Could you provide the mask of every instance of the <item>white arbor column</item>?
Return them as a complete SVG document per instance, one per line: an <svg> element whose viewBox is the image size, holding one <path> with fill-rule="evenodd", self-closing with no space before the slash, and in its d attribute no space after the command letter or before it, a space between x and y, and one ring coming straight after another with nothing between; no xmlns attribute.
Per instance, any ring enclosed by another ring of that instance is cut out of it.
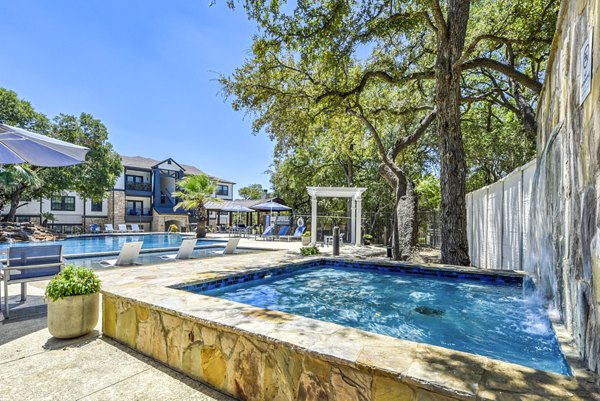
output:
<svg viewBox="0 0 600 401"><path fill-rule="evenodd" d="M311 218L311 245L315 245L316 244L317 234L317 198L316 194L312 194L311 199L312 197Z"/></svg>
<svg viewBox="0 0 600 401"><path fill-rule="evenodd" d="M351 227L349 235L350 238L348 238L349 240L352 244L356 244L355 230L356 224L356 204L355 200L351 197Z"/></svg>
<svg viewBox="0 0 600 401"><path fill-rule="evenodd" d="M361 246L362 240L361 225L362 227L362 200L360 196L356 197L355 201L356 205L356 210L355 233L355 245L357 246Z"/></svg>

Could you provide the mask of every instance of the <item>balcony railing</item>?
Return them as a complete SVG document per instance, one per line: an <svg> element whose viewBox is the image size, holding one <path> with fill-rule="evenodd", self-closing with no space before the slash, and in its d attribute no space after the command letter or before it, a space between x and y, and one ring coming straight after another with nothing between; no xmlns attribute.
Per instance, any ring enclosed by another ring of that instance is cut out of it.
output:
<svg viewBox="0 0 600 401"><path fill-rule="evenodd" d="M152 186L150 182L126 182L125 186L126 190L131 190L140 191L151 192L152 188Z"/></svg>

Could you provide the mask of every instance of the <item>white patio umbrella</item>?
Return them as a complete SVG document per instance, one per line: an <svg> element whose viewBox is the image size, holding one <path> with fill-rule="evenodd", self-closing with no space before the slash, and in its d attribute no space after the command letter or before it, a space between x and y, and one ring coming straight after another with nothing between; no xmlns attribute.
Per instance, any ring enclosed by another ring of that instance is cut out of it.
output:
<svg viewBox="0 0 600 401"><path fill-rule="evenodd" d="M272 217L272 212L275 211L284 211L291 210L291 208L289 207L273 201L274 200L271 200L267 202L252 206L253 209L259 211L269 211L269 219L273 218Z"/></svg>
<svg viewBox="0 0 600 401"><path fill-rule="evenodd" d="M68 166L83 163L86 155L89 150L88 148L80 146L43 135L31 132L23 129L0 123L0 164L15 164L28 163L36 166L47 167L57 167Z"/></svg>
<svg viewBox="0 0 600 401"><path fill-rule="evenodd" d="M251 209L239 204L232 204L221 209L222 211L240 213L246 213L253 212L256 210Z"/></svg>

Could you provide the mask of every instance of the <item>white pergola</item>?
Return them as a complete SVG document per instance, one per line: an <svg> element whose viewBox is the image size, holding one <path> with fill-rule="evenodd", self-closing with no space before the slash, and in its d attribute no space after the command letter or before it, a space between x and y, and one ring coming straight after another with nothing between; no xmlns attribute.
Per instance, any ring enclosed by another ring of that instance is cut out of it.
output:
<svg viewBox="0 0 600 401"><path fill-rule="evenodd" d="M361 241L362 194L367 188L349 187L307 187L307 191L311 197L312 202L311 213L311 244L315 245L317 236L317 197L343 198L352 198L351 223L351 243L360 247Z"/></svg>

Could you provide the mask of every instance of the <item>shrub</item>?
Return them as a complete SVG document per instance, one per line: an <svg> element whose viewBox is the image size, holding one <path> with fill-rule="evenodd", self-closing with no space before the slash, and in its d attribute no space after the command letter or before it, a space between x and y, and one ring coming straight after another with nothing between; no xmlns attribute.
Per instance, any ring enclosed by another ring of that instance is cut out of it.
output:
<svg viewBox="0 0 600 401"><path fill-rule="evenodd" d="M369 234L365 234L364 236L363 234L363 239L368 240L372 240L373 238L373 236Z"/></svg>
<svg viewBox="0 0 600 401"><path fill-rule="evenodd" d="M309 237L311 236L311 232L310 231L306 231L301 235L304 237Z"/></svg>
<svg viewBox="0 0 600 401"><path fill-rule="evenodd" d="M95 293L100 290L100 281L93 270L83 267L76 267L73 265L68 265L50 281L46 288L46 298L55 301L69 296L84 295Z"/></svg>
<svg viewBox="0 0 600 401"><path fill-rule="evenodd" d="M309 247L304 247L300 248L301 255L303 256L307 256L316 255L320 254L320 253L319 249L315 246L307 246Z"/></svg>

